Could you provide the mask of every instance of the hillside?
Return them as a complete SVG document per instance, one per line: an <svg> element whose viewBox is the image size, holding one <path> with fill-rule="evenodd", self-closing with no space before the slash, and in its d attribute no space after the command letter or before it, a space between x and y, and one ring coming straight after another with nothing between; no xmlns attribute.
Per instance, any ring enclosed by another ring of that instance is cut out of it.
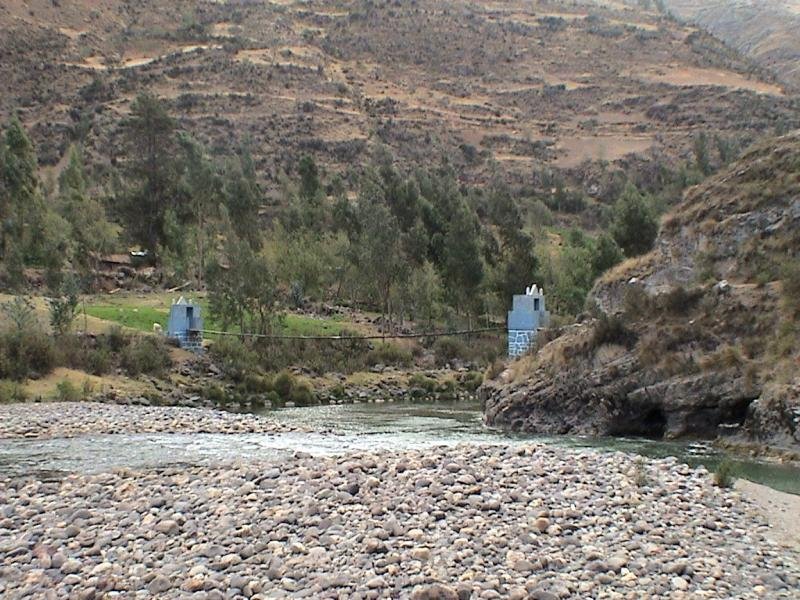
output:
<svg viewBox="0 0 800 600"><path fill-rule="evenodd" d="M65 2L11 0L0 7L0 77L6 84L0 92L0 120L16 110L32 134L43 166L59 165L70 142L81 141L94 166L110 166L120 160L121 122L138 92L149 91L168 100L181 125L218 154L249 140L259 175L267 190L277 190L281 172L293 170L300 155L309 153L328 171L350 174L378 141L389 146L402 165L413 167L447 156L467 181L485 182L496 165L510 183L530 183L531 175L544 168L576 168L585 160L619 161L636 152L637 160L688 156L694 135L700 130L747 141L766 133L800 126L799 105L773 81L712 37L648 11L614 2L482 2L462 0L403 2L294 0L233 2L114 0L99 5L81 0Z"/></svg>
<svg viewBox="0 0 800 600"><path fill-rule="evenodd" d="M665 5L675 16L703 27L743 54L754 59L756 63L776 73L780 79L796 88L800 87L800 37L797 33L800 29L800 2L796 0L717 0L698 2L694 0L666 0Z"/></svg>
<svg viewBox="0 0 800 600"><path fill-rule="evenodd" d="M485 388L487 422L515 430L603 435L643 435L669 437L732 435L736 439L797 448L800 443L800 381L797 374L800 352L798 324L800 269L800 132L755 146L735 165L688 192L683 202L665 218L653 252L621 264L600 278L589 297L597 307L597 318L567 329L542 335L554 339L535 354L514 363L502 377Z"/></svg>

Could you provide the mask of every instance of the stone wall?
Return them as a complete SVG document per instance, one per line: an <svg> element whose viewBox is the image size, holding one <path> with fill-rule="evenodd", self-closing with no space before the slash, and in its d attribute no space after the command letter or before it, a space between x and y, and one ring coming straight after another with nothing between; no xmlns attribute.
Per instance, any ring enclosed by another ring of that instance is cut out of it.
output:
<svg viewBox="0 0 800 600"><path fill-rule="evenodd" d="M508 355L513 358L523 355L529 350L535 339L536 335L536 330L508 330Z"/></svg>

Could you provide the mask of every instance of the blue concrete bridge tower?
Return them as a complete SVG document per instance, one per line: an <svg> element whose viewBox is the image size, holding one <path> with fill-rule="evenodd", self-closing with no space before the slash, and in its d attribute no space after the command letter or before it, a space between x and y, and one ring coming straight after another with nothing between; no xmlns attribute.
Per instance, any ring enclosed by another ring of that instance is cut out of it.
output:
<svg viewBox="0 0 800 600"><path fill-rule="evenodd" d="M203 329L203 322L200 306L187 301L181 296L178 301L173 303L170 309L167 331L167 336L176 339L181 348L197 352L202 351Z"/></svg>
<svg viewBox="0 0 800 600"><path fill-rule="evenodd" d="M512 310L508 312L508 355L512 358L518 357L528 352L535 340L538 330L548 324L549 314L546 309L543 291L535 284L527 289L524 295L513 295L513 301Z"/></svg>

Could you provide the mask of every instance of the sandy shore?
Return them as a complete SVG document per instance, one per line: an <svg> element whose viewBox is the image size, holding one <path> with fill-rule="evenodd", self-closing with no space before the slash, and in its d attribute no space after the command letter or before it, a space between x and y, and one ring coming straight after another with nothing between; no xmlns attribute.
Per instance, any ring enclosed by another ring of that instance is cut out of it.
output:
<svg viewBox="0 0 800 600"><path fill-rule="evenodd" d="M735 487L747 498L753 502L770 526L768 535L779 544L800 552L800 496L782 492L740 478L736 483Z"/></svg>

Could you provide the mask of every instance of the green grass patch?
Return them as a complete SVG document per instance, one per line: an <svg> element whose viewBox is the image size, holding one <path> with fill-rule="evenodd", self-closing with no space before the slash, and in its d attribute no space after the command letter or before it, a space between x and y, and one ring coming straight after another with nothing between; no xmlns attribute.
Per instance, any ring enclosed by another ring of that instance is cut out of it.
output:
<svg viewBox="0 0 800 600"><path fill-rule="evenodd" d="M87 303L86 310L87 315L142 332L152 332L154 323L158 323L166 330L169 313L170 300L164 299L163 307L154 306L151 299L131 297L113 299L110 303L107 297L97 297L98 304ZM322 335L340 335L347 326L340 318L317 318L303 315L287 314L284 319L281 333L288 335L303 335L307 336ZM205 329L220 331L223 327L210 313L207 300L203 298L197 301L201 308ZM228 327L228 331L238 331L238 326Z"/></svg>
<svg viewBox="0 0 800 600"><path fill-rule="evenodd" d="M165 329L167 324L168 316L168 309L160 309L149 307L127 307L108 305L86 305L86 311L87 315L103 320L119 324L125 327L144 332L152 332L153 328L153 324L158 323Z"/></svg>
<svg viewBox="0 0 800 600"><path fill-rule="evenodd" d="M299 315L289 314L285 316L283 331L286 335L340 335L345 328L346 324L334 318L328 319L323 319Z"/></svg>

